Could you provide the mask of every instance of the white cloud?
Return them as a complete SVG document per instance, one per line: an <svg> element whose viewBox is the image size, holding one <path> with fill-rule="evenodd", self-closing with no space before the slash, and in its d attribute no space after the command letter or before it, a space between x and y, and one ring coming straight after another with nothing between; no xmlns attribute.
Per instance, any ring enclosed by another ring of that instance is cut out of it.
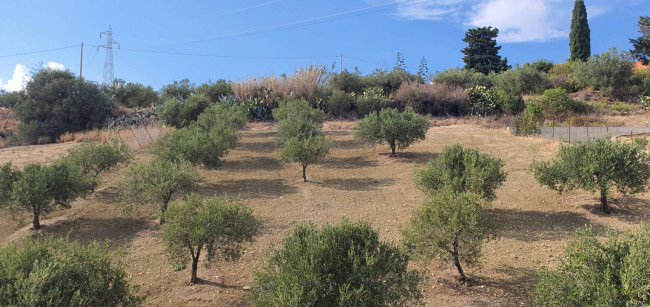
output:
<svg viewBox="0 0 650 307"><path fill-rule="evenodd" d="M449 20L468 27L494 26L499 29L499 42L519 42L546 41L558 38L568 38L570 21L574 0L430 0L400 0L397 4L397 16L409 20ZM634 6L639 4L633 4L620 0L592 0L586 8L590 19L612 12L619 5L626 4Z"/></svg>
<svg viewBox="0 0 650 307"><path fill-rule="evenodd" d="M62 64L54 62L48 62L47 65L44 65L45 68L48 68L54 70L65 70L65 66Z"/></svg>
<svg viewBox="0 0 650 307"><path fill-rule="evenodd" d="M491 26L496 27L500 30L499 35L499 41L504 42L518 42L541 41L568 36L567 21L570 17L571 8L566 9L566 3L559 3L551 0L537 1L505 0L490 0L490 1L475 5L469 18L466 22L466 25L478 27L483 26ZM565 9L558 9L561 7Z"/></svg>
<svg viewBox="0 0 650 307"><path fill-rule="evenodd" d="M436 0L432 1L412 0L400 0L397 4L397 15L403 18L413 20L438 20L459 15L462 3L468 0Z"/></svg>
<svg viewBox="0 0 650 307"><path fill-rule="evenodd" d="M24 65L20 64L17 64L13 72L12 79L8 80L6 84L4 84L2 79L0 79L0 89L11 92L18 91L22 90L30 80L28 68Z"/></svg>

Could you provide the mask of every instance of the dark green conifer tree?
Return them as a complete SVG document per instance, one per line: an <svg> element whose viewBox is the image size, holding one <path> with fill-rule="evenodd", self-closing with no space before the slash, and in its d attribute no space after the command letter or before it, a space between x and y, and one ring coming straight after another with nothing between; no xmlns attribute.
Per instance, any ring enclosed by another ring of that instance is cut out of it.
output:
<svg viewBox="0 0 650 307"><path fill-rule="evenodd" d="M575 0L574 6L572 14L570 36L569 34L570 42L570 61L585 61L591 56L590 43L590 31L587 18L586 8L583 0Z"/></svg>

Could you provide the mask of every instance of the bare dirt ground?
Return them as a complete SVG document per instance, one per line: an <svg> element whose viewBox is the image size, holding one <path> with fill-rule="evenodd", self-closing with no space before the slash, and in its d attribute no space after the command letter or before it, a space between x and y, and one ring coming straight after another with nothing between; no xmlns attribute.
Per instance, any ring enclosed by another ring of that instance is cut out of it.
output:
<svg viewBox="0 0 650 307"><path fill-rule="evenodd" d="M160 231L154 215L125 216L114 205L116 172L105 176L103 185L92 195L74 202L72 208L54 212L45 218L42 233L61 235L84 242L109 240L111 250L125 244L128 253L126 260L130 282L140 286L139 293L148 295L146 306L248 306L252 303L251 292L254 287L253 272L265 263L267 253L280 244L284 235L298 223L311 222L319 225L338 222L343 218L370 221L383 240L398 243L412 213L425 196L413 183L413 170L439 154L444 146L457 142L504 159L508 178L497 194L497 198L490 211L504 226L501 238L486 244L483 250L482 269L467 269L471 282L468 286L458 284L455 269L431 264L413 266L427 269L428 280L421 286L425 296L423 303L428 306L527 306L532 304L531 292L537 278L534 270L542 266L556 266L564 246L576 227L591 224L603 234L605 227L628 228L650 218L650 193L628 197L617 196L613 201L614 213L608 216L599 213L597 196L581 191L560 195L537 184L528 168L533 160L551 159L558 147L558 143L540 138L515 137L503 129L488 129L472 124L465 124L431 127L425 141L415 144L395 158L388 157L388 147L380 146L373 148L361 144L352 138L353 122L327 122L325 128L334 141L333 150L326 160L307 169L308 183L302 183L300 166L278 163L279 150L274 143L272 125L265 123L250 124L242 133L239 145L227 155L225 166L216 170L199 170L205 180L200 193L206 196L227 194L253 208L255 215L263 221L262 233L238 262L230 263L219 262L208 268L200 266L198 273L201 283L188 285L190 271L174 271L164 254ZM49 157L65 152L67 144L0 149L0 162L12 160L19 166L30 160L47 161ZM10 219L8 213L0 210L0 244L33 233L29 226ZM137 156L148 159L145 151Z"/></svg>

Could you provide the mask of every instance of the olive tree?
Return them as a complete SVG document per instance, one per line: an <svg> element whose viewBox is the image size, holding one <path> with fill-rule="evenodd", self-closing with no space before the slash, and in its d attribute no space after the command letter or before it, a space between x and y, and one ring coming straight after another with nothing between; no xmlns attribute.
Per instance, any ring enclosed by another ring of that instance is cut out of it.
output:
<svg viewBox="0 0 650 307"><path fill-rule="evenodd" d="M121 174L118 185L120 203L128 209L132 203L156 205L160 213L160 225L165 222L164 216L169 203L175 195L181 195L197 190L199 184L202 180L195 168L191 163L185 160L181 159L174 161L162 159L155 159L150 163L132 162Z"/></svg>
<svg viewBox="0 0 650 307"><path fill-rule="evenodd" d="M259 306L403 306L422 297L418 287L422 277L417 271L408 269L409 255L404 251L393 245L379 241L379 234L366 222L351 223L345 219L337 225L326 225L319 229L314 224L304 224L298 226L284 238L281 248L270 255L268 263L262 270L255 273L255 281L258 286L254 294L254 305Z"/></svg>
<svg viewBox="0 0 650 307"><path fill-rule="evenodd" d="M106 251L95 242L85 245L62 238L55 238L48 236L35 239L28 235L20 244L15 243L9 243L0 248L0 305L5 306L136 306L141 305L143 298L135 296L136 288L128 284L126 272L119 265L113 261Z"/></svg>
<svg viewBox="0 0 650 307"><path fill-rule="evenodd" d="M89 176L91 180L97 184L97 177L102 173L108 171L117 165L128 161L131 157L128 146L124 146L114 141L110 143L100 144L89 142L85 142L78 146L72 148L68 150L68 154L60 159L61 162L71 167L78 167L83 175Z"/></svg>
<svg viewBox="0 0 650 307"><path fill-rule="evenodd" d="M449 186L454 191L458 193L465 192L474 192L490 202L496 198L495 192L505 181L507 176L503 168L504 162L500 159L487 154L482 154L476 149L464 149L460 144L454 144L445 147L436 160L430 160L424 168L416 170L415 175L415 181L419 188L426 192L438 190L445 186Z"/></svg>
<svg viewBox="0 0 650 307"><path fill-rule="evenodd" d="M554 160L546 162L534 162L531 167L536 179L540 184L560 192L569 191L579 187L592 193L598 191L600 195L601 210L606 213L611 213L611 209L608 204L608 196L614 187L621 193L634 194L642 192L646 190L650 176L650 162L649 155L640 148L631 144L614 141L608 136L600 138L594 138L570 146L562 145L556 155Z"/></svg>
<svg viewBox="0 0 650 307"><path fill-rule="evenodd" d="M51 165L29 164L25 166L23 170L14 169L9 162L0 167L0 187L4 190L0 192L0 206L7 207L11 212L26 211L33 215L33 230L40 230L40 214L52 212L58 207L69 208L70 202L78 197L91 192L95 187L94 183L89 181L76 169L62 163L58 163Z"/></svg>
<svg viewBox="0 0 650 307"><path fill-rule="evenodd" d="M240 106L215 105L198 116L197 120L193 122L188 126L166 134L154 144L154 155L160 158L172 161L176 161L180 158L189 161L195 165L202 164L207 168L217 168L223 164L222 158L227 154L228 150L235 146L238 138L237 134L237 130L243 127L246 122L246 117L244 109Z"/></svg>
<svg viewBox="0 0 650 307"><path fill-rule="evenodd" d="M650 241L650 226L643 224L635 229L630 229L625 232L609 231L606 239L602 240L596 235L591 227L587 226L576 230L577 237L572 239L568 242L563 256L557 269L551 270L545 267L538 271L539 279L534 291L535 303L541 306L646 306L650 305Z"/></svg>
<svg viewBox="0 0 650 307"><path fill-rule="evenodd" d="M443 263L452 262L458 271L461 281L465 283L467 279L462 266L476 267L480 265L481 248L483 243L498 237L499 225L491 220L487 214L480 195L469 191L456 192L448 187L437 193L431 194L413 214L408 229L404 231L404 243L412 252L426 260L438 259Z"/></svg>
<svg viewBox="0 0 650 307"><path fill-rule="evenodd" d="M372 113L368 115L357 124L354 137L370 144L381 144L388 143L391 149L391 156L396 156L396 149L401 150L420 140L424 140L429 126L428 118L416 113L408 107L403 113L395 109L383 109L377 113Z"/></svg>
<svg viewBox="0 0 650 307"><path fill-rule="evenodd" d="M302 172L303 182L307 182L306 173L307 166L316 163L328 154L331 146L331 141L323 135L321 130L324 119L324 114L322 110L313 109L305 99L285 101L281 103L279 108L273 110L273 116L278 121L276 139L279 144L283 146L280 158L283 163L300 163L302 167Z"/></svg>
<svg viewBox="0 0 650 307"><path fill-rule="evenodd" d="M252 210L239 203L233 203L227 199L215 197L204 199L199 194L189 194L184 202L172 204L164 214L167 222L163 225L163 240L166 246L165 250L174 264L185 264L191 258L191 276L190 283L197 283L197 271L199 259L203 250L207 250L207 260L211 261L218 257L231 261L240 258L243 242L252 242L254 237L259 231L260 223L252 214Z"/></svg>

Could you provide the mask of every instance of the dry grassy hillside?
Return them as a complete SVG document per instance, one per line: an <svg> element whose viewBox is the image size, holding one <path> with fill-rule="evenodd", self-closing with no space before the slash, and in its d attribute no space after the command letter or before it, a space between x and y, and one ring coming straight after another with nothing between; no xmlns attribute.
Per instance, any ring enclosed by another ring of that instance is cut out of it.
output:
<svg viewBox="0 0 650 307"><path fill-rule="evenodd" d="M422 286L427 306L510 306L531 305L531 290L536 280L535 269L545 265L555 266L568 237L572 235L574 228L589 223L602 231L606 227L627 228L650 218L650 194L613 199L613 215L603 216L597 209L598 197L581 191L560 195L537 184L527 168L534 159L549 159L557 149L558 143L538 138L516 137L501 129L488 129L468 124L432 127L425 140L412 146L395 158L388 157L388 148L364 146L352 138L351 123L327 123L325 128L334 141L334 148L326 161L307 169L308 183L302 183L300 167L294 165L284 166L278 162L279 149L275 147L272 130L269 125L248 125L248 130L241 132L240 144L227 155L225 165L220 169L199 171L205 180L200 193L207 196L227 194L246 203L263 222L262 233L237 263L218 263L209 268L199 267L198 277L205 281L195 285L188 285L189 271L174 271L164 254L160 231L154 215L139 214L125 216L114 206L116 173L106 175L103 186L93 195L75 202L71 209L54 212L44 219L42 232L68 236L76 241L111 240L111 248L124 244L129 253L127 259L130 282L141 286L140 292L148 295L146 306L224 306L251 305L251 288L255 288L252 272L264 264L267 252L280 243L285 233L297 223L312 222L317 224L336 223L342 218L369 220L384 240L398 242L412 212L425 196L413 184L413 169L436 157L446 145L456 142L494 155L504 160L508 178L490 212L505 225L501 239L485 245L482 270L467 270L472 281L468 287L455 282L456 272L451 268L426 265L428 279ZM68 144L0 149L0 162L13 160L18 166L30 160L44 162L67 149ZM32 233L29 227L10 219L5 212L0 212L0 243ZM137 155L142 159L148 159L146 151Z"/></svg>

